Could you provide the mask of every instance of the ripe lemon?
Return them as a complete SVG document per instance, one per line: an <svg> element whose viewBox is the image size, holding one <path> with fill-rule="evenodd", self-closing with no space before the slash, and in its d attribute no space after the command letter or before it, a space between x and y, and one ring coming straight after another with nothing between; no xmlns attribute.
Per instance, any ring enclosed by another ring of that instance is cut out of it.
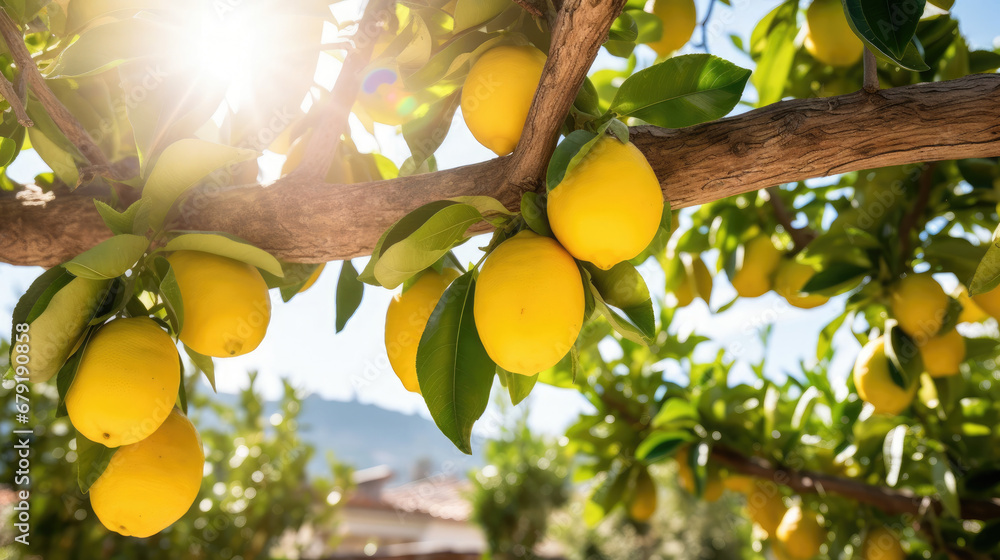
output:
<svg viewBox="0 0 1000 560"><path fill-rule="evenodd" d="M772 288L771 279L779 265L782 254L774 245L769 236L765 234L760 234L753 238L744 245L738 259L737 272L733 275L732 284L740 297L750 298L762 295Z"/></svg>
<svg viewBox="0 0 1000 560"><path fill-rule="evenodd" d="M1000 318L1000 286L990 291L972 297L972 299L979 308L986 313L995 318Z"/></svg>
<svg viewBox="0 0 1000 560"><path fill-rule="evenodd" d="M101 327L91 338L85 350L65 400L68 414L73 425L84 437L112 448L130 444L143 440L155 431L169 414L177 398L180 380L180 360L172 338L147 316L114 320Z"/></svg>
<svg viewBox="0 0 1000 560"><path fill-rule="evenodd" d="M588 261L604 270L640 254L654 238L662 216L664 201L662 191L657 177L641 152L632 143L624 144L612 136L606 136L597 142L578 165L569 171L558 185L548 194L547 213L552 230L569 253L579 260Z"/></svg>
<svg viewBox="0 0 1000 560"><path fill-rule="evenodd" d="M420 393L416 369L416 358L418 345L430 316L442 295L450 283L460 275L456 269L445 268L441 273L429 269L411 286L405 292L396 295L390 303L386 315L385 344L390 365L407 390L416 393Z"/></svg>
<svg viewBox="0 0 1000 560"><path fill-rule="evenodd" d="M862 560L904 560L906 556L899 539L895 534L886 527L877 527L869 531L862 546L861 556Z"/></svg>
<svg viewBox="0 0 1000 560"><path fill-rule="evenodd" d="M696 488L694 474L690 467L689 460L689 449L685 447L678 451L676 458L678 467L678 475L680 482L680 486L690 494L696 494ZM702 498L709 502L715 502L720 498L723 492L724 488L722 481L717 469L710 465L707 467L707 474L705 482L705 486Z"/></svg>
<svg viewBox="0 0 1000 560"><path fill-rule="evenodd" d="M747 509L752 521L758 525L769 535L773 535L780 524L787 510L777 484L767 481L755 481L753 489L747 496Z"/></svg>
<svg viewBox="0 0 1000 560"><path fill-rule="evenodd" d="M925 371L933 377L944 377L958 374L960 364L965 361L966 351L965 340L954 328L946 333L929 339L918 347L924 365Z"/></svg>
<svg viewBox="0 0 1000 560"><path fill-rule="evenodd" d="M909 389L904 390L894 383L889 370L890 364L885 352L884 341L882 336L868 342L862 349L853 368L853 374L858 394L863 401L873 404L876 413L890 415L896 415L909 407L917 391L917 383L911 383Z"/></svg>
<svg viewBox="0 0 1000 560"><path fill-rule="evenodd" d="M581 331L585 304L582 279L576 262L555 240L524 230L501 244L487 258L476 285L474 300L474 319L483 345L494 362L507 371L527 375L532 375L555 365L570 349Z"/></svg>
<svg viewBox="0 0 1000 560"><path fill-rule="evenodd" d="M656 486L646 468L641 468L638 473L635 483L634 492L628 504L628 511L629 517L635 521L643 523L648 522L655 513L657 506L657 491Z"/></svg>
<svg viewBox="0 0 1000 560"><path fill-rule="evenodd" d="M957 290L953 295L959 302L962 307L958 320L959 323L976 323L984 321L990 317L969 295L965 286L959 285Z"/></svg>
<svg viewBox="0 0 1000 560"><path fill-rule="evenodd" d="M775 292L785 298L790 305L804 309L810 309L824 304L828 301L828 297L820 295L808 295L802 294L801 290L816 272L811 266L789 259L783 259L775 274L774 287Z"/></svg>
<svg viewBox="0 0 1000 560"><path fill-rule="evenodd" d="M227 357L245 354L255 349L264 338L270 318L270 299L266 283L256 268L248 264L228 258L198 251L178 251L168 257L182 295L184 320L179 339L200 354L217 357Z"/></svg>
<svg viewBox="0 0 1000 560"><path fill-rule="evenodd" d="M901 329L913 338L918 343L936 335L940 329L947 313L949 302L948 296L934 278L928 273L908 274L893 287L891 295L891 310Z"/></svg>
<svg viewBox="0 0 1000 560"><path fill-rule="evenodd" d="M652 8L652 13L658 16L662 21L663 29L661 39L647 44L660 56L666 56L684 46L690 39L697 24L696 11L694 0L656 0Z"/></svg>
<svg viewBox="0 0 1000 560"><path fill-rule="evenodd" d="M840 0L813 0L806 13L808 30L804 44L808 52L819 61L832 66L843 67L852 66L860 60L864 49L862 42L853 32L847 20Z"/></svg>
<svg viewBox="0 0 1000 560"><path fill-rule="evenodd" d="M156 534L178 520L190 508L198 494L201 484L205 460L201 441L195 427L179 410L174 409L159 428L147 438L137 443L121 447L112 457L106 469L90 489L91 504L96 515L105 527L124 536L143 538Z"/></svg>
<svg viewBox="0 0 1000 560"><path fill-rule="evenodd" d="M796 505L789 509L784 515L775 533L775 537L783 546L785 550L790 556L799 560L807 560L818 554L821 546L826 539L826 532L814 513L806 511L800 506Z"/></svg>
<svg viewBox="0 0 1000 560"><path fill-rule="evenodd" d="M298 293L302 293L309 289L318 279L325 267L325 262L316 267L307 279L303 286L299 289Z"/></svg>
<svg viewBox="0 0 1000 560"><path fill-rule="evenodd" d="M501 156L511 153L518 143L546 61L546 55L532 46L500 46L489 50L477 60L470 70L462 90L460 105L465 122L476 139L484 146Z"/></svg>
<svg viewBox="0 0 1000 560"><path fill-rule="evenodd" d="M66 361L73 353L90 321L105 297L110 282L103 280L93 280L82 278L74 278L53 295L44 310L30 324L28 334L28 344L16 344L13 340L11 365L27 365L30 382L44 382L55 376ZM18 352L19 348L27 352Z"/></svg>

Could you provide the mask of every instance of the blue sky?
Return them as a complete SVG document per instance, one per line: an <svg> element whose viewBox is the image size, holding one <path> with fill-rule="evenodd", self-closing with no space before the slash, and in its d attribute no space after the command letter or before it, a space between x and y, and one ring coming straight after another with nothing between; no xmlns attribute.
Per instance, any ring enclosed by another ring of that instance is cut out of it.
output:
<svg viewBox="0 0 1000 560"><path fill-rule="evenodd" d="M220 392L233 392L247 384L246 370L260 370L259 386L270 398L279 394L281 377L290 377L296 385L330 399L354 399L409 413L427 414L421 397L405 391L387 364L383 342L384 314L393 292L367 286L362 304L344 332L334 336L334 296L339 264L332 263L312 289L284 305L276 293L272 294L273 314L267 337L258 349L246 356L216 361L216 380ZM842 310L843 301L835 299L823 307L808 311L791 308L782 299L771 293L753 300L742 300L722 315L713 315L700 299L677 314L673 328L683 333L695 332L712 338L741 360L758 361L764 351L758 340L758 328L774 322L774 337L783 343L768 356L768 374L776 376L798 369L799 361L814 361L816 333ZM712 17L721 32L709 36L711 52L751 69L752 62L732 46L728 36L732 32L746 39L755 23L777 4L779 0L733 0L733 9L719 3ZM530 425L545 432L559 433L587 406L577 392L538 385L528 401ZM957 0L955 10L972 48L993 48L999 45L997 7L994 0ZM438 155L439 167L448 168L490 159L494 154L477 144L458 115ZM0 316L9 317L17 300L42 269L0 264ZM392 128L379 126L375 137L357 142L362 149L376 148L399 164L408 156L405 144ZM859 345L844 331L835 341L839 352L830 374L835 384L845 380ZM44 166L33 153L23 153L9 171L14 180L30 181ZM731 300L735 292L719 274L712 302L715 308ZM654 266L643 266L642 271L649 285L662 296L663 274ZM475 261L486 237L471 240L457 252L462 259ZM283 157L265 156L265 176L275 176ZM621 66L622 62L602 52L594 69ZM639 65L649 65L655 57L650 49L639 47ZM0 321L0 336L10 337L10 321ZM698 0L700 20L707 1ZM486 413L488 418L499 418L495 407ZM703 349L707 356L713 356L717 347ZM483 422L488 433L497 423ZM745 366L740 366L744 379L749 379ZM361 268L365 260L357 259L354 264ZM359 125L355 127L360 137L365 135Z"/></svg>

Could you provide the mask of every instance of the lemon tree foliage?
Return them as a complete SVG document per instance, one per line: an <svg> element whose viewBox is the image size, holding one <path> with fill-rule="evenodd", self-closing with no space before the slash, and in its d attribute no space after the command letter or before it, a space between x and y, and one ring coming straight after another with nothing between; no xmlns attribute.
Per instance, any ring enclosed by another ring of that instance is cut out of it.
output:
<svg viewBox="0 0 1000 560"><path fill-rule="evenodd" d="M628 0L608 24L602 47L625 68L593 68L573 98L540 182L513 200L484 193L423 203L385 229L364 265L342 262L336 288L336 331L346 329L368 286L399 290L387 311L384 345L403 387L421 395L440 430L467 454L496 380L516 405L540 383L578 390L594 408L566 433L572 453L585 461L577 476L597 481L582 517L592 526L619 510L641 525L655 514L658 462L673 462L680 486L704 501L739 493L754 524L755 551L768 547L777 558L924 557L989 554L1000 541L997 376L1000 252L997 206L998 158L921 162L777 186L677 212L664 197L679 169L658 173L632 139L633 126L685 128L725 117L741 104L762 107L787 99L851 93L874 75L882 88L953 79L1000 68L1000 53L970 48L948 0L785 0L756 23L748 39L731 38L756 64L753 72L709 53L711 15L698 13L693 0ZM29 147L52 169L33 180L41 191L110 192L93 206L109 230L108 238L39 276L14 308L9 373L54 390L56 416L67 416L78 443L78 484L107 530L147 537L191 516L206 465L217 464L218 438L203 438L186 415L191 375L183 375L180 348L215 387L213 360L246 354L261 344L271 318L270 288L288 301L314 285L325 265L285 262L226 232L181 230L176 224L222 189L259 182L263 150L285 157L281 178L329 183L331 189L437 171L437 153L458 112L477 141L500 157L517 151L553 52L553 3L503 0L404 0L372 3L362 21L337 19L342 2L279 3L281 16L240 23L252 31L253 70L234 68L246 53L201 72L197 59L226 51L227 45L194 42L184 22L211 16L196 2L29 2L2 2L6 30L23 28L26 58L8 47L0 70L14 92L29 70L41 71L29 95L6 98L0 132L0 189L16 189L5 168ZM675 312L701 298L716 315L772 291L791 307L839 311L818 334L814 357L780 383L754 362L752 383L729 377L746 360L676 326ZM346 124L349 112L370 133L377 124L397 127L411 155L399 165L367 149ZM835 338L854 337L862 348L845 383L832 381L831 366L846 350ZM332 88L315 85L317 51L342 59L345 70ZM483 230L493 230L478 262L461 262L453 251ZM242 72L240 87L252 94L253 110L238 106L231 82L212 78L216 70ZM139 482L156 486L145 504L121 504L107 494L131 493ZM723 272L737 297L722 303L712 293ZM663 272L663 285L648 284L649 268ZM259 403L244 398L250 419L260 414ZM182 449L167 461L156 449Z"/></svg>

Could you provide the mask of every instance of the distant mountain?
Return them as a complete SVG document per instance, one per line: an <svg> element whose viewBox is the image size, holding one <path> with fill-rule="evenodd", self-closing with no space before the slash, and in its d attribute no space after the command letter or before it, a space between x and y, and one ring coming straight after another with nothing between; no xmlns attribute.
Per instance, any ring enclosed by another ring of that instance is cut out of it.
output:
<svg viewBox="0 0 1000 560"><path fill-rule="evenodd" d="M465 456L441 433L433 422L418 415L410 415L355 401L335 401L312 395L303 400L299 421L299 435L316 449L309 465L310 474L328 475L327 451L332 451L337 461L351 466L356 470L382 465L388 465L395 474L390 486L406 483L414 479L440 473L453 474L463 477L469 470L484 465L481 456ZM264 417L277 412L279 403L271 401L264 405ZM215 397L220 401L236 403L236 395L219 394Z"/></svg>

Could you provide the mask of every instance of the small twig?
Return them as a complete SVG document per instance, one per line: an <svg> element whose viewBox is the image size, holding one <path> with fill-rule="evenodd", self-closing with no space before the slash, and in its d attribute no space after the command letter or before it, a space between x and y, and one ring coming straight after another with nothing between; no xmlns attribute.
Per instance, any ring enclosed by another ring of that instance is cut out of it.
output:
<svg viewBox="0 0 1000 560"><path fill-rule="evenodd" d="M792 226L793 217L790 211L788 210L780 196L780 190L776 187L771 187L763 190L774 211L775 217L792 238L794 245L791 254L797 253L817 237L817 233L809 227L797 228Z"/></svg>
<svg viewBox="0 0 1000 560"><path fill-rule="evenodd" d="M863 60L864 75L863 82L863 89L867 92L871 94L878 92L880 88L878 76L877 61L874 54L867 46L864 51Z"/></svg>
<svg viewBox="0 0 1000 560"><path fill-rule="evenodd" d="M544 17L544 11L538 4L535 0L515 0L513 1L522 7L522 8L530 14L535 17Z"/></svg>
<svg viewBox="0 0 1000 560"><path fill-rule="evenodd" d="M916 200L911 210L904 215L900 223L899 231L901 268L909 268L905 266L909 259L909 255L912 248L911 243L911 233L920 218L924 213L928 205L930 192L933 185L933 176L937 163L931 162L924 165L919 178L919 189Z"/></svg>
<svg viewBox="0 0 1000 560"><path fill-rule="evenodd" d="M362 78L362 71L371 59L375 44L379 36L384 30L384 22L388 20L391 14L388 8L394 4L394 0L371 0L362 17L353 38L354 49L349 51L331 93L331 98L319 111L311 138L306 146L302 162L288 177L299 179L312 179L324 177L333 161L342 135L348 131L348 117L357 96Z"/></svg>
<svg viewBox="0 0 1000 560"><path fill-rule="evenodd" d="M33 122L27 114L23 104L23 100L17 93L13 84L6 79L7 78L0 73L0 96L7 100L17 118L18 122L25 127L33 126Z"/></svg>
<svg viewBox="0 0 1000 560"><path fill-rule="evenodd" d="M49 88L26 47L22 32L4 9L0 9L0 34L7 45L20 72L48 114L67 138L76 146L92 166L107 168L115 179L125 179L114 167L86 130L65 106L59 100Z"/></svg>
<svg viewBox="0 0 1000 560"><path fill-rule="evenodd" d="M709 51L708 46L708 31L707 27L713 12L716 0L709 0L708 7L705 15L700 25L702 33L700 42L693 45L695 48L699 48L703 50L707 53Z"/></svg>

